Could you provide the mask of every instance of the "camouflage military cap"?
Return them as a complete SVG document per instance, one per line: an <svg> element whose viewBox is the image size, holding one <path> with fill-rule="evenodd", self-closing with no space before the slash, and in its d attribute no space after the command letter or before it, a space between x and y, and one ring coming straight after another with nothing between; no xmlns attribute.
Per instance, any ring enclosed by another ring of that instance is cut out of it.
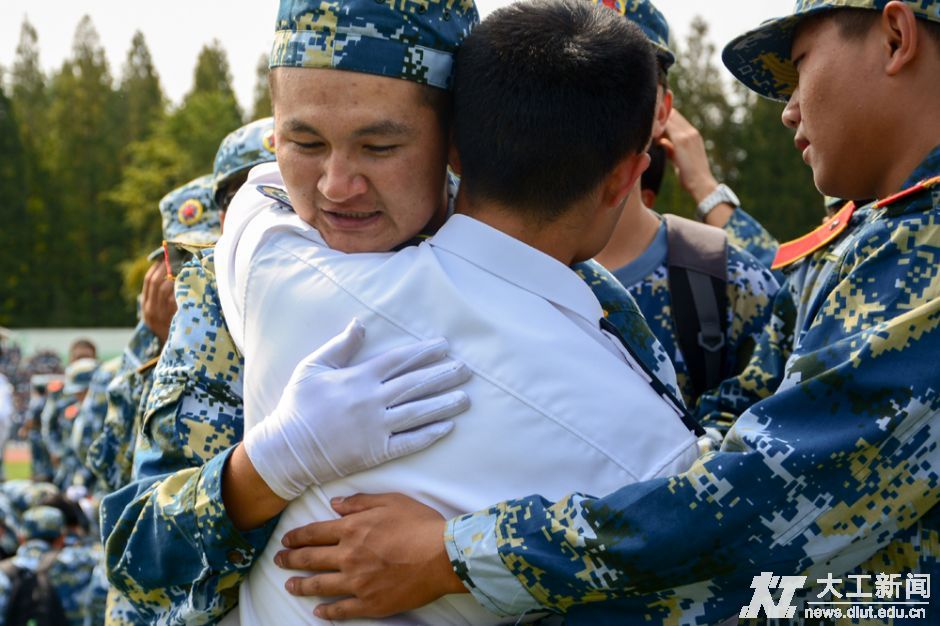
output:
<svg viewBox="0 0 940 626"><path fill-rule="evenodd" d="M60 493L58 489L52 483L37 482L27 479L15 479L2 483L2 491L19 515L26 510L37 505L46 497Z"/></svg>
<svg viewBox="0 0 940 626"><path fill-rule="evenodd" d="M798 74L791 58L792 39L796 26L807 17L821 12L847 8L868 9L881 11L891 0L797 0L792 15L768 20L756 28L732 40L723 50L722 60L731 73L747 87L760 95L775 100L786 101L795 89L798 81ZM907 4L919 18L940 23L940 0L907 0Z"/></svg>
<svg viewBox="0 0 940 626"><path fill-rule="evenodd" d="M662 13L648 0L594 0L596 4L601 4L608 7L626 17L640 28L655 47L657 52L657 56L666 70L675 63L675 55L671 48L671 38L669 25Z"/></svg>
<svg viewBox="0 0 940 626"><path fill-rule="evenodd" d="M97 360L90 358L83 358L75 361L67 366L65 373L65 386L62 393L69 394L75 394L87 390L93 375L98 366Z"/></svg>
<svg viewBox="0 0 940 626"><path fill-rule="evenodd" d="M275 160L274 119L269 117L254 121L230 133L221 143L215 158L213 172L213 193L216 204L221 207L222 198L220 196L226 185L238 175L257 165Z"/></svg>
<svg viewBox="0 0 940 626"><path fill-rule="evenodd" d="M450 89L455 50L479 19L475 3L470 0L281 0L278 14L275 39L269 67L331 68L404 79L444 89Z"/></svg>
<svg viewBox="0 0 940 626"><path fill-rule="evenodd" d="M215 178L211 175L204 175L172 191L161 199L159 205L163 226L163 236L166 241L197 245L215 243L221 234L221 224L220 213L214 201L213 182Z"/></svg>
<svg viewBox="0 0 940 626"><path fill-rule="evenodd" d="M38 506L29 509L24 513L21 528L22 535L26 539L41 539L49 541L55 540L63 534L65 526L65 521L62 511L49 506Z"/></svg>

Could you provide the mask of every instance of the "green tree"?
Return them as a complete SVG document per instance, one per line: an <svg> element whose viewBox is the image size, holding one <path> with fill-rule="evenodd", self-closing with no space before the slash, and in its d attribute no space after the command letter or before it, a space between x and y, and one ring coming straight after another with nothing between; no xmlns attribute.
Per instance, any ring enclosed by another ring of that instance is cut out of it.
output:
<svg viewBox="0 0 940 626"><path fill-rule="evenodd" d="M229 96L234 103L236 101L232 83L230 68L226 52L218 40L214 40L209 44L205 45L200 51L194 72L193 86L187 97L188 98L198 93L215 92ZM241 114L239 109L238 118Z"/></svg>
<svg viewBox="0 0 940 626"><path fill-rule="evenodd" d="M26 198L25 213L18 219L5 220L5 227L17 243L20 257L14 280L18 294L13 309L8 309L11 325L45 325L53 306L58 278L54 262L56 243L64 236L65 228L56 213L58 187L48 183L52 178L48 148L50 136L49 127L50 97L47 78L41 70L39 43L36 31L28 21L24 20L10 77L11 116L16 122L20 148L17 164L22 177L18 183L18 189L25 190Z"/></svg>
<svg viewBox="0 0 940 626"><path fill-rule="evenodd" d="M253 105L251 119L255 120L266 117L270 117L273 113L268 82L268 76L269 72L268 63L268 56L263 54L259 59L256 69L256 83L254 88L253 101Z"/></svg>
<svg viewBox="0 0 940 626"><path fill-rule="evenodd" d="M46 80L41 69L37 31L28 21L24 19L10 79L11 87L12 108L15 112L21 137L25 144L30 148L35 148L41 145L47 133L47 117L49 102L49 98L46 86Z"/></svg>
<svg viewBox="0 0 940 626"><path fill-rule="evenodd" d="M225 136L243 124L241 112L232 88L227 55L219 42L215 41L211 45L204 46L199 55L194 73L193 86L184 99L182 106L172 113L167 119L165 131L183 151L189 163L186 169L195 177L211 169L218 146Z"/></svg>
<svg viewBox="0 0 940 626"><path fill-rule="evenodd" d="M21 323L28 307L29 285L23 281L29 278L31 253L29 240L24 230L29 227L28 202L28 191L22 183L25 176L25 154L11 101L3 90L2 72L0 72L0 199L0 223L4 224L0 231L0 317L0 325L16 325Z"/></svg>
<svg viewBox="0 0 940 626"><path fill-rule="evenodd" d="M130 247L134 254L145 254L159 245L162 239L162 227L158 206L159 200L170 191L194 178L206 170L194 173L187 157L173 139L159 128L148 139L129 145L128 158L121 182L109 195L109 200L117 205L125 215L130 229Z"/></svg>
<svg viewBox="0 0 940 626"><path fill-rule="evenodd" d="M151 134L143 140L130 144L127 153L127 164L120 182L108 195L108 200L116 205L126 217L130 230L128 240L133 255L145 254L161 241L161 223L158 208L159 200L173 189L211 170L216 152L221 141L228 133L242 125L241 113L233 92L227 58L219 43L215 41L201 50L194 73L193 85L180 106L168 114L154 126ZM126 299L138 292L140 287L135 288L140 267L136 260L124 264Z"/></svg>
<svg viewBox="0 0 940 626"><path fill-rule="evenodd" d="M733 185L737 177L739 161L743 158L738 141L739 130L735 123L736 109L729 97L727 88L715 60L715 47L708 37L708 24L700 17L694 17L691 26L691 31L684 45L678 49L676 63L669 71L670 84L674 95L674 105L702 134L709 155L713 173L717 179ZM694 212L694 203L689 195L681 189L675 176L667 172L660 195L657 199L656 208L661 211L691 217Z"/></svg>
<svg viewBox="0 0 940 626"><path fill-rule="evenodd" d="M166 102L161 85L143 34L138 30L133 36L123 69L121 83L118 91L125 111L124 130L125 144L144 139L162 119L164 115Z"/></svg>
<svg viewBox="0 0 940 626"><path fill-rule="evenodd" d="M85 16L77 26L71 56L53 78L49 150L55 182L61 193L57 207L58 221L67 229L52 253L59 264L57 285L64 285L56 294L50 321L59 324L95 325L127 324L130 311L120 299L120 262L128 256L127 229L123 215L104 195L120 181L122 148L120 120L121 109L104 52L97 33L89 17Z"/></svg>

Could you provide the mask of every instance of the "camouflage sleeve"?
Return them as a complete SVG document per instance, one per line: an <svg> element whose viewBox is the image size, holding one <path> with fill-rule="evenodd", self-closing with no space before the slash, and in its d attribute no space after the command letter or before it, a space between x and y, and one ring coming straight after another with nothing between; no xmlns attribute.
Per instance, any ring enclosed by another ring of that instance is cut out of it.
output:
<svg viewBox="0 0 940 626"><path fill-rule="evenodd" d="M112 382L108 389L108 402L106 413L100 433L91 445L86 459L89 467L98 479L103 493L110 493L126 485L130 481L135 439L141 413L144 408L141 404L145 400L152 381L152 369L142 373L135 370L120 373Z"/></svg>
<svg viewBox="0 0 940 626"><path fill-rule="evenodd" d="M753 217L741 208L737 208L724 227L730 243L747 252L759 261L765 268L770 268L779 246L778 241Z"/></svg>
<svg viewBox="0 0 940 626"><path fill-rule="evenodd" d="M124 373L138 369L147 362L159 356L161 349L160 339L140 320L135 328L130 340L124 350L120 372Z"/></svg>
<svg viewBox="0 0 940 626"><path fill-rule="evenodd" d="M600 303L606 317L617 329L646 367L662 382L675 398L681 400L675 369L668 354L649 326L634 298L612 273L594 260L577 264L572 268L589 286Z"/></svg>
<svg viewBox="0 0 940 626"><path fill-rule="evenodd" d="M72 435L72 444L76 454L86 468L90 468L88 456L97 434L101 432L108 407L108 387L119 369L122 360L118 357L101 364L93 376L86 396L81 405L79 414L75 419Z"/></svg>
<svg viewBox="0 0 940 626"><path fill-rule="evenodd" d="M150 361L159 356L161 349L159 340L146 325L139 322L123 354L120 369L107 389L107 405L104 419L97 438L92 442L85 461L101 483L104 492L112 492L126 485L130 481L133 449L140 413L146 408L140 405L145 400L151 384L153 369L139 370Z"/></svg>
<svg viewBox="0 0 940 626"><path fill-rule="evenodd" d="M242 438L241 360L224 324L212 273L211 253L204 260L184 268L177 280L178 313L172 322L169 339L154 373L154 381L134 453L133 483L106 498L102 504L102 524L109 580L134 604L140 615L161 624L199 624L216 622L237 603L238 586L269 537L276 522L243 534L233 526L222 505L220 476L231 450Z"/></svg>
<svg viewBox="0 0 940 626"><path fill-rule="evenodd" d="M821 252L806 272L816 274L799 305L798 340L777 393L751 407L735 422L720 452L705 455L682 475L629 485L603 498L574 494L553 504L538 496L517 499L449 522L447 538L466 538L448 552L476 597L506 597L498 591L519 582L529 592L503 611L519 614L538 605L583 616L586 624L612 604L643 611L648 622L676 621L678 613L694 614L699 623L718 623L749 602L752 576L759 571L815 576L850 570L871 557L873 562L893 560L886 550L916 553L919 548L888 543L907 532L940 500L938 429L940 425L940 395L934 362L940 343L940 274L937 270L936 229L916 221L867 230L844 255ZM496 549L505 568L471 578L479 553L491 556Z"/></svg>
<svg viewBox="0 0 940 626"><path fill-rule="evenodd" d="M692 412L704 427L715 428L723 436L737 417L753 404L771 394L779 383L785 359L790 353L786 348L780 349L781 336L790 337L786 333L773 332L779 325L771 322L779 312L777 308L786 309L789 299L783 295L777 303L777 297L781 290L774 276L751 255L731 244L729 248L727 293L729 308L727 339L728 343L726 372L733 374L716 388L703 393ZM781 325L792 330L793 317L789 317L790 326ZM776 372L776 378L767 372Z"/></svg>

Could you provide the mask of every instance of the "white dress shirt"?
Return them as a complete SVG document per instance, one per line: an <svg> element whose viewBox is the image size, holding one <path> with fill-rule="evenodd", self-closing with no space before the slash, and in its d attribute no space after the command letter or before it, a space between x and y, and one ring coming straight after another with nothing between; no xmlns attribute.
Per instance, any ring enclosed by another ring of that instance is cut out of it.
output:
<svg viewBox="0 0 940 626"><path fill-rule="evenodd" d="M328 500L339 495L401 491L452 517L509 498L537 492L553 500L573 491L608 493L625 484L684 471L697 456L696 440L670 405L663 401L626 359L619 344L597 328L603 311L589 287L564 264L473 218L456 214L426 243L395 253L345 254L329 249L316 231L292 213L246 188L227 216L226 231L216 253L220 293L228 325L245 356L245 429L249 429L273 410L296 364L358 316L366 328L366 344L357 362L409 341L444 336L450 341L450 356L465 363L475 375L464 387L473 403L450 435L421 453L309 490L286 509L271 540L240 590L240 624L321 623L311 612L322 599L291 597L283 586L292 573L273 564L283 533L312 521L335 518ZM490 614L468 595L450 596L395 619L351 622L449 625L514 623Z"/></svg>

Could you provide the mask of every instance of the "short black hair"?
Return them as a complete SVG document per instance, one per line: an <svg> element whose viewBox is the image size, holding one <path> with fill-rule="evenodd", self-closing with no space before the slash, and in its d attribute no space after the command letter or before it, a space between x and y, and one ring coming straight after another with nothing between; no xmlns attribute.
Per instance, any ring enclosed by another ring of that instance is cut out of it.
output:
<svg viewBox="0 0 940 626"><path fill-rule="evenodd" d="M69 348L69 359L76 353L79 353L83 355L87 355L87 357L77 357L80 358L96 358L97 354L97 349L95 344L91 340L84 338L74 340Z"/></svg>
<svg viewBox="0 0 940 626"><path fill-rule="evenodd" d="M657 66L653 47L639 28L610 9L580 0L524 0L495 11L473 31L459 49L456 60L454 102L454 135L462 172L462 187L469 198L497 202L541 220L551 221L566 211L573 202L593 190L621 158L644 151L649 142L657 94Z"/></svg>
<svg viewBox="0 0 940 626"><path fill-rule="evenodd" d="M649 190L658 195L661 187L665 171L665 167L667 159L666 151L662 144L658 143L654 143L649 149L650 161L650 165L643 173L641 177L641 189L645 190Z"/></svg>
<svg viewBox="0 0 940 626"><path fill-rule="evenodd" d="M47 506L58 509L63 515L66 528L72 528L79 527L86 531L89 529L89 521L87 517L79 504L73 501L68 499L62 494L50 494L42 498L40 502L40 506Z"/></svg>
<svg viewBox="0 0 940 626"><path fill-rule="evenodd" d="M880 12L871 9L849 8L841 8L835 10L822 13L821 16L827 16L832 18L838 26L840 34L844 37L850 39L858 39L866 35L880 16ZM940 23L918 18L918 22L922 25L930 38L940 52Z"/></svg>

